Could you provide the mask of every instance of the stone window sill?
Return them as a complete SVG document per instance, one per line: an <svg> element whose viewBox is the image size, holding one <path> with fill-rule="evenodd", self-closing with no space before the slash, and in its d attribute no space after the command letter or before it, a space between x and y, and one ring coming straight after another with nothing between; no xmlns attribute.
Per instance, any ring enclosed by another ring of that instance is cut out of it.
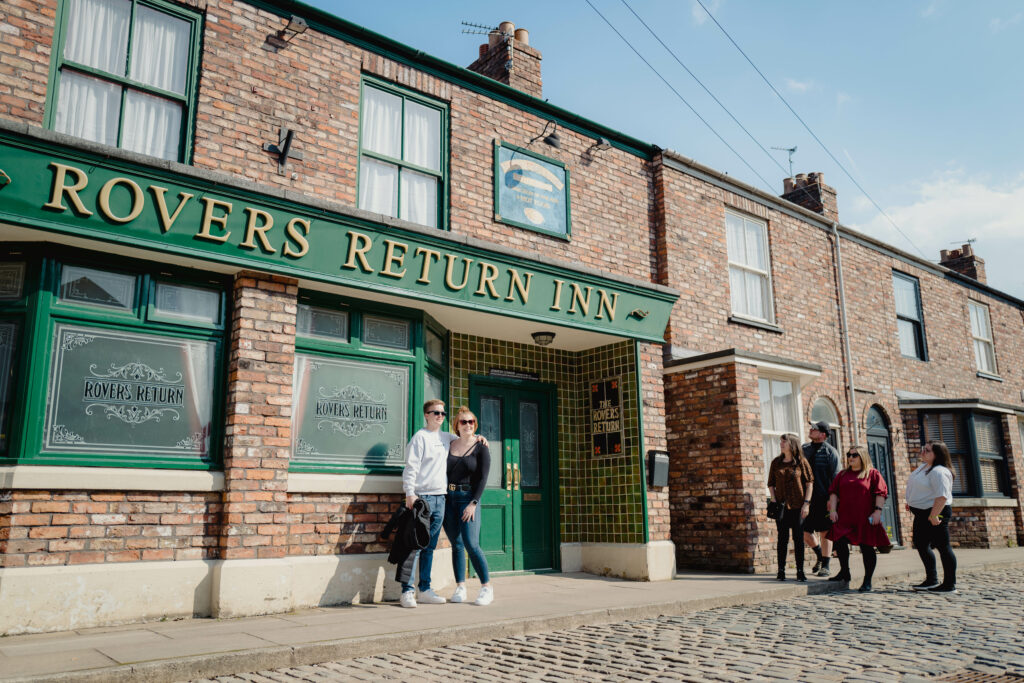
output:
<svg viewBox="0 0 1024 683"><path fill-rule="evenodd" d="M1012 498L1000 498L994 497L992 498L954 498L952 505L955 508L1013 508L1017 507L1017 501Z"/></svg>
<svg viewBox="0 0 1024 683"><path fill-rule="evenodd" d="M781 328L774 324L733 314L728 317L728 322L752 327L782 335L783 331Z"/></svg>
<svg viewBox="0 0 1024 683"><path fill-rule="evenodd" d="M988 373L979 370L976 374L977 377L993 381L1000 382L1004 382L1004 380L999 376Z"/></svg>

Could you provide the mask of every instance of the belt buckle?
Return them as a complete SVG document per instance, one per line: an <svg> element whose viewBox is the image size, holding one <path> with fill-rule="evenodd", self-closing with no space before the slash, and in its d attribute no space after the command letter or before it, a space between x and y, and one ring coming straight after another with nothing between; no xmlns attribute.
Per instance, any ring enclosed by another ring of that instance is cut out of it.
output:
<svg viewBox="0 0 1024 683"><path fill-rule="evenodd" d="M456 491L456 485L454 484L449 484L448 486L448 490L452 492Z"/></svg>

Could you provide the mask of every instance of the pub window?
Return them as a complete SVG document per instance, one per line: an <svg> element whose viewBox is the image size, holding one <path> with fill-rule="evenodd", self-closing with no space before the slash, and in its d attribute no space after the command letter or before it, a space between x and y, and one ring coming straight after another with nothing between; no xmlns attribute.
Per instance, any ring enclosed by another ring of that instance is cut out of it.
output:
<svg viewBox="0 0 1024 683"><path fill-rule="evenodd" d="M25 310L23 296L25 291L26 261L0 261L0 457L6 456L10 448L13 424L16 419L13 414L17 404L14 398L17 377L18 357Z"/></svg>
<svg viewBox="0 0 1024 683"><path fill-rule="evenodd" d="M434 330L427 332L423 314L380 306L368 309L361 304L315 292L301 292L298 314L294 379L293 448L292 469L296 471L347 472L395 472L404 464L404 447L413 432L421 426L419 407L425 398L444 397L446 370L442 363L429 358L440 334Z"/></svg>
<svg viewBox="0 0 1024 683"><path fill-rule="evenodd" d="M791 381L770 377L759 377L759 393L761 412L761 425L763 445L764 471L766 478L772 460L781 453L780 437L786 433L801 434L800 426L797 389Z"/></svg>
<svg viewBox="0 0 1024 683"><path fill-rule="evenodd" d="M925 441L942 441L949 447L955 476L953 484L953 496L1004 496L1009 494L1005 455L1000 418L996 415L974 412L953 411L942 413L924 413L922 419Z"/></svg>
<svg viewBox="0 0 1024 683"><path fill-rule="evenodd" d="M918 359L923 361L927 360L927 354L919 286L919 282L916 278L894 271L892 275L893 279L898 336L901 354L905 357Z"/></svg>
<svg viewBox="0 0 1024 683"><path fill-rule="evenodd" d="M66 0L61 4L58 46L54 51L55 93L51 98L48 123L55 131L171 161L185 161L194 106L198 66L200 15L160 0Z"/></svg>
<svg viewBox="0 0 1024 683"><path fill-rule="evenodd" d="M431 227L441 227L445 192L446 108L440 103L375 80L363 79L360 120L360 155L358 201L359 208Z"/></svg>
<svg viewBox="0 0 1024 683"><path fill-rule="evenodd" d="M767 223L730 211L726 211L726 223L731 309L733 314L766 322L774 322L767 230Z"/></svg>
<svg viewBox="0 0 1024 683"><path fill-rule="evenodd" d="M972 338L977 369L981 372L993 375L997 374L992 332L989 311L989 307L979 302L969 301L968 305Z"/></svg>

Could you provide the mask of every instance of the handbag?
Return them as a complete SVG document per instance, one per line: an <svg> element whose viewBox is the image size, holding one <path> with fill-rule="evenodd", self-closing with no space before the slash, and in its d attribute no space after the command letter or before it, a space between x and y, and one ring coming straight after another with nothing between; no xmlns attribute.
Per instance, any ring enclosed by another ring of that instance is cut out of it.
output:
<svg viewBox="0 0 1024 683"><path fill-rule="evenodd" d="M767 504L767 517L772 520L779 521L783 518L785 508L784 505L781 501L773 501L769 500Z"/></svg>

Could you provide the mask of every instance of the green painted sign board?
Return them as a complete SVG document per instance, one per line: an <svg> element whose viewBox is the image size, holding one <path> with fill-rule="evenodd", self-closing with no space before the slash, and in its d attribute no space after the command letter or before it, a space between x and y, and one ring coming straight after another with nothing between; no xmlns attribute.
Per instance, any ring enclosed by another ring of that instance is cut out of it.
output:
<svg viewBox="0 0 1024 683"><path fill-rule="evenodd" d="M406 230L279 198L186 176L163 169L109 159L0 132L0 167L12 180L0 189L0 221L44 230L285 275L363 289L649 341L661 341L675 295L662 290L612 280L448 239L449 233Z"/></svg>

